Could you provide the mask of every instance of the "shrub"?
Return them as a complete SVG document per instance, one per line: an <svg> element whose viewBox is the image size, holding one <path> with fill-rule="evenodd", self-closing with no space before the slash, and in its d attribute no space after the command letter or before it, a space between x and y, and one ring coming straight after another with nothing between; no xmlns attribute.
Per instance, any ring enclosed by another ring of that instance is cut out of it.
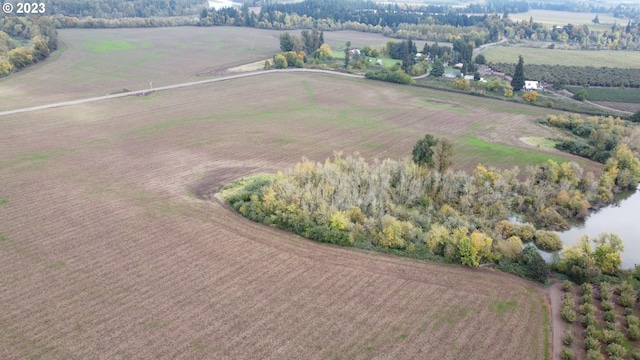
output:
<svg viewBox="0 0 640 360"><path fill-rule="evenodd" d="M624 316L633 315L633 309L631 308L626 308L625 307Z"/></svg>
<svg viewBox="0 0 640 360"><path fill-rule="evenodd" d="M608 300L604 300L606 301L602 301L601 306L602 306L602 310L607 311L607 312L613 310L614 308L614 303Z"/></svg>
<svg viewBox="0 0 640 360"><path fill-rule="evenodd" d="M634 349L629 352L629 356L634 360L640 360L640 349Z"/></svg>
<svg viewBox="0 0 640 360"><path fill-rule="evenodd" d="M563 299L562 306L566 306L573 307L574 303L574 301L572 293L565 293L563 297Z"/></svg>
<svg viewBox="0 0 640 360"><path fill-rule="evenodd" d="M621 358L625 356L626 354L626 350L623 346L618 343L611 343L607 348L607 353L609 354L610 358L614 357Z"/></svg>
<svg viewBox="0 0 640 360"><path fill-rule="evenodd" d="M281 54L276 54L275 56L274 54L273 61L274 67L277 69L284 69L288 67L288 63L285 57Z"/></svg>
<svg viewBox="0 0 640 360"><path fill-rule="evenodd" d="M612 330L605 329L604 331L603 329L603 339L605 343L610 344L616 343L617 344L622 344L624 341L624 335L618 329Z"/></svg>
<svg viewBox="0 0 640 360"><path fill-rule="evenodd" d="M570 330L568 330L565 334L565 336L563 340L563 343L568 346L571 346L574 340L574 338Z"/></svg>
<svg viewBox="0 0 640 360"><path fill-rule="evenodd" d="M558 234L552 231L539 230L535 232L535 245L539 248L546 251L556 251L562 249L562 241Z"/></svg>
<svg viewBox="0 0 640 360"><path fill-rule="evenodd" d="M591 337L586 337L584 342L585 350L589 351L591 350L600 351L600 342L598 339Z"/></svg>
<svg viewBox="0 0 640 360"><path fill-rule="evenodd" d="M605 360L604 356L601 354L599 349L595 350L591 350L587 351L587 360Z"/></svg>
<svg viewBox="0 0 640 360"><path fill-rule="evenodd" d="M594 314L596 309L595 308L592 304L586 303L582 305L581 305L579 309L580 309L580 313L584 315Z"/></svg>
<svg viewBox="0 0 640 360"><path fill-rule="evenodd" d="M626 315L625 318L625 320L627 327L636 326L640 326L640 320L637 316L633 315Z"/></svg>
<svg viewBox="0 0 640 360"><path fill-rule="evenodd" d="M536 91L532 91L524 94L522 95L523 99L527 102L534 102L536 101L538 97L538 93Z"/></svg>
<svg viewBox="0 0 640 360"><path fill-rule="evenodd" d="M562 360L573 360L575 359L575 355L573 353L570 348L564 347L563 347L561 351L561 352L560 356Z"/></svg>
<svg viewBox="0 0 640 360"><path fill-rule="evenodd" d="M599 298L604 301L605 300L610 300L611 298L611 290L608 284L606 283L601 283L600 286L599 294Z"/></svg>
<svg viewBox="0 0 640 360"><path fill-rule="evenodd" d="M635 302L635 298L632 293L628 292L625 292L620 295L619 300L619 304L623 306L623 307L630 308L634 306Z"/></svg>
<svg viewBox="0 0 640 360"><path fill-rule="evenodd" d="M513 224L511 235L516 236L520 238L522 242L529 242L533 240L535 236L536 231L534 226L530 224L526 223L527 224Z"/></svg>
<svg viewBox="0 0 640 360"><path fill-rule="evenodd" d="M614 288L614 292L619 295L621 295L626 292L632 292L633 290L633 286L626 281L623 281L623 282L619 284Z"/></svg>
<svg viewBox="0 0 640 360"><path fill-rule="evenodd" d="M560 312L562 319L568 323L572 323L576 321L577 316L575 312L572 307L568 306L563 306Z"/></svg>
<svg viewBox="0 0 640 360"><path fill-rule="evenodd" d="M636 325L634 325L627 328L627 336L629 340L634 341L640 339L640 326Z"/></svg>
<svg viewBox="0 0 640 360"><path fill-rule="evenodd" d="M586 295L581 296L581 302L584 304L592 304L592 296L588 294L584 294Z"/></svg>
<svg viewBox="0 0 640 360"><path fill-rule="evenodd" d="M584 327L587 327L591 325L596 325L597 321L594 315L592 314L587 314L582 317L582 322Z"/></svg>
<svg viewBox="0 0 640 360"><path fill-rule="evenodd" d="M577 90L573 97L575 99L579 101L583 101L586 100L587 96L587 94L586 90L582 89L578 89L580 90Z"/></svg>
<svg viewBox="0 0 640 360"><path fill-rule="evenodd" d="M630 120L633 122L640 122L640 111L635 112L631 117Z"/></svg>
<svg viewBox="0 0 640 360"><path fill-rule="evenodd" d="M601 331L594 325L592 325L587 327L585 332L586 336L587 337L591 337L600 340L600 339L602 335Z"/></svg>
<svg viewBox="0 0 640 360"><path fill-rule="evenodd" d="M615 322L617 313L613 310L610 310L605 312L604 317L605 321L610 322Z"/></svg>
<svg viewBox="0 0 640 360"><path fill-rule="evenodd" d="M587 283L583 283L581 286L581 295L587 295L591 296L593 288L593 287L591 284Z"/></svg>
<svg viewBox="0 0 640 360"><path fill-rule="evenodd" d="M564 280L562 283L562 290L565 292L569 292L571 289L571 281L567 280Z"/></svg>
<svg viewBox="0 0 640 360"><path fill-rule="evenodd" d="M365 73L365 77L369 79L379 80L384 81L403 84L412 84L416 82L412 77L401 70L392 71L386 68L382 68L384 69L373 71L369 71Z"/></svg>

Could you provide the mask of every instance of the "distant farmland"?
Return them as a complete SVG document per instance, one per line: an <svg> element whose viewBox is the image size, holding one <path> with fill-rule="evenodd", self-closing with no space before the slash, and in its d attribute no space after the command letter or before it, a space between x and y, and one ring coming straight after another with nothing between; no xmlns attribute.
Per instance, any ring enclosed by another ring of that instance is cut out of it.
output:
<svg viewBox="0 0 640 360"><path fill-rule="evenodd" d="M272 173L289 168L304 156L321 162L336 151L359 152L368 159L409 156L414 143L426 133L448 137L456 144L455 169L471 170L478 162L504 167L540 162L554 155L570 161L576 157L522 143L520 136L547 137L555 133L534 121L551 110L432 90L327 75L295 73L266 75L138 96L0 117L0 184L0 266L2 289L0 293L0 358L114 358L345 359L464 358L545 359L549 346L549 319L543 289L521 279L490 270L430 263L322 245L246 220L215 199L214 194L228 181L255 173ZM252 60L250 45L233 47L220 39L218 51L208 38L221 39L237 29L211 28L201 35L193 28L128 30L60 32L67 49L34 68L0 80L2 105L11 108L90 96L130 87L153 76L154 85L199 79L200 69L214 70ZM252 29L237 36L243 39L265 39L260 57L277 45L276 33ZM204 58L177 49L181 37L186 49L200 48L187 41L202 41ZM125 58L144 60L127 66L117 62ZM598 170L600 165L581 160L587 168ZM116 72L112 77L99 63Z"/></svg>
<svg viewBox="0 0 640 360"><path fill-rule="evenodd" d="M604 25L607 24L612 24L615 22L620 22L615 17L606 14L586 13L582 13L562 11L540 10L536 9L523 13L519 13L509 14L509 18L519 21L525 20L528 21L533 17L534 22L540 23L544 25L551 26L555 25L562 26L570 24L579 25L586 25L592 29L601 26L608 27L610 30L610 25ZM602 25L596 25L591 21L597 16Z"/></svg>
<svg viewBox="0 0 640 360"><path fill-rule="evenodd" d="M588 66L596 66L593 64L600 64L607 67L614 68L640 69L640 63L637 52L629 51L613 51L605 50L599 51L548 49L516 47L497 46L489 48L483 52L488 62L499 63L517 63L519 55L522 55L526 64L552 65L579 66L581 67Z"/></svg>

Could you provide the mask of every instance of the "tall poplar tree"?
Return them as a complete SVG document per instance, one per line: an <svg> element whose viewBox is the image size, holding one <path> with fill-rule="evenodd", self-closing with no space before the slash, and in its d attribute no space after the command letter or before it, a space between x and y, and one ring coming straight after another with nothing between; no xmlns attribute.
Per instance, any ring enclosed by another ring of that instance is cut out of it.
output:
<svg viewBox="0 0 640 360"><path fill-rule="evenodd" d="M516 66L514 75L511 82L511 86L512 86L514 91L518 91L524 88L525 82L524 65L524 61L522 56L520 54L518 63Z"/></svg>

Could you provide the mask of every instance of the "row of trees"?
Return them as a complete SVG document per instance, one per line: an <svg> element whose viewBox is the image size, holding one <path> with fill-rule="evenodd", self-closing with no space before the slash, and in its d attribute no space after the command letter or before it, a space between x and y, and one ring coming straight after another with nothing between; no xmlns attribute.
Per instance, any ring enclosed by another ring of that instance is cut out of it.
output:
<svg viewBox="0 0 640 360"><path fill-rule="evenodd" d="M23 68L33 63L43 60L49 56L49 54L57 49L57 34L51 17L38 17L30 18L10 16L4 18L0 18L0 76L6 76L12 72ZM26 45L16 47L16 43L26 43Z"/></svg>
<svg viewBox="0 0 640 360"><path fill-rule="evenodd" d="M585 67L552 65L545 65L527 64L526 69L527 77L552 84L559 83L561 87L565 85L614 87L627 87L640 88L640 80L637 69L627 69L600 67L598 68L589 66ZM491 63L490 67L494 70L513 76L515 68L513 63Z"/></svg>
<svg viewBox="0 0 640 360"><path fill-rule="evenodd" d="M94 0L90 1L82 0L51 0L45 1L49 14L80 18L88 17L110 19L133 17L143 18L194 15L200 14L202 10L207 8L208 4L207 0L150 0L139 1L119 0Z"/></svg>
<svg viewBox="0 0 640 360"><path fill-rule="evenodd" d="M640 296L640 291L634 291L633 287L629 282L624 281L614 286L607 282L600 282L595 289L597 295L594 296L594 285L585 282L581 284L579 301L575 301L572 292L573 285L568 281L564 281L562 287L564 293L560 315L568 324L580 323L584 329L580 331L567 330L563 342L565 346L561 352L561 360L572 360L577 357L569 347L578 339L586 351L586 360L606 359L602 353L606 353L609 359L622 359L628 356L632 359L640 359L640 349L629 349L629 341L634 342L640 338L640 319L633 314L637 296ZM621 314L616 308L616 303L625 309ZM594 298L600 300L600 307L594 302ZM614 298L612 291L619 296ZM577 313L581 314L579 319Z"/></svg>
<svg viewBox="0 0 640 360"><path fill-rule="evenodd" d="M486 11L484 16L466 15L459 9L444 7L416 6L418 7L385 5L372 2L307 0L299 3L271 4L263 5L259 14L251 12L247 6L240 9L230 8L202 11L200 25L234 25L280 29L303 28L317 28L325 30L353 30L375 32L398 37L452 42L461 37L467 42L475 46L500 40L503 36L515 40L534 40L573 43L589 48L634 49L640 48L639 23L631 22L626 26L620 26L604 31L592 31L585 25L570 25L551 29L530 19L529 21L514 22L506 16L500 16Z"/></svg>

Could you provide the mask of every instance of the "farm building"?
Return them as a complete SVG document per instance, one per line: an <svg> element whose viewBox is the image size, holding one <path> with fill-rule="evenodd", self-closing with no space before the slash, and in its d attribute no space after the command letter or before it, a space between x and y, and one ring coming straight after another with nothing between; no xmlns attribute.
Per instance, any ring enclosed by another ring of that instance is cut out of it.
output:
<svg viewBox="0 0 640 360"><path fill-rule="evenodd" d="M540 89L539 82L537 81L525 81L525 87L524 85L525 90L538 90Z"/></svg>

